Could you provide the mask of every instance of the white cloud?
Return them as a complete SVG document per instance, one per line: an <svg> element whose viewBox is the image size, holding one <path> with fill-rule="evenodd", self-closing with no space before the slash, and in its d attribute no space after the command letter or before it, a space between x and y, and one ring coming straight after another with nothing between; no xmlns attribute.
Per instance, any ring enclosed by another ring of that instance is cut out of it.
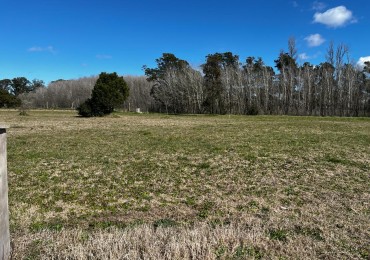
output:
<svg viewBox="0 0 370 260"><path fill-rule="evenodd" d="M312 9L316 11L321 11L325 9L327 5L325 3L317 1L314 1L313 6L312 4Z"/></svg>
<svg viewBox="0 0 370 260"><path fill-rule="evenodd" d="M311 58L311 57L306 54L306 53L302 53L298 55L299 59L303 60L307 60Z"/></svg>
<svg viewBox="0 0 370 260"><path fill-rule="evenodd" d="M325 39L319 34L312 34L304 38L304 39L307 43L309 47L315 47L319 46L325 42Z"/></svg>
<svg viewBox="0 0 370 260"><path fill-rule="evenodd" d="M356 22L356 20L353 15L352 11L348 10L345 6L339 6L334 8L333 8L326 11L322 13L318 12L317 11L314 15L314 23L320 23L325 25L329 27L333 27L334 28L342 26L350 22Z"/></svg>
<svg viewBox="0 0 370 260"><path fill-rule="evenodd" d="M365 56L367 57L360 57L357 63L357 66L361 69L363 69L365 65L364 63L367 61L369 61L370 63L370 56Z"/></svg>
<svg viewBox="0 0 370 260"><path fill-rule="evenodd" d="M28 49L29 52L49 52L55 54L56 52L53 46L42 47L38 46L34 46Z"/></svg>
<svg viewBox="0 0 370 260"><path fill-rule="evenodd" d="M113 57L111 55L99 54L95 56L97 57L95 58L102 59L110 59Z"/></svg>

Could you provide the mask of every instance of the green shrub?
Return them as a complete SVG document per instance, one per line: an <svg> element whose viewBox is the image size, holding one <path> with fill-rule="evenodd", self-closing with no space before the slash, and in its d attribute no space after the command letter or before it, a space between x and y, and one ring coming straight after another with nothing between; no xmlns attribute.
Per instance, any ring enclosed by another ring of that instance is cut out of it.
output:
<svg viewBox="0 0 370 260"><path fill-rule="evenodd" d="M123 77L118 76L117 73L108 73L102 72L99 77L92 91L92 95L90 99L88 99L77 108L79 115L84 117L99 116L103 116L109 114L113 112L115 107L122 105L124 101L125 101L129 94L129 88Z"/></svg>
<svg viewBox="0 0 370 260"><path fill-rule="evenodd" d="M3 89L0 89L0 108L2 107L13 108L21 106L21 100L17 97L11 94L7 91Z"/></svg>

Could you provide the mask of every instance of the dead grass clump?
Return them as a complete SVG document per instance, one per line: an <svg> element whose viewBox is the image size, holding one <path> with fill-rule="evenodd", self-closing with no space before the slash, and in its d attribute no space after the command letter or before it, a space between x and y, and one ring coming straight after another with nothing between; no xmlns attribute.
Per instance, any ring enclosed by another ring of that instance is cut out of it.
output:
<svg viewBox="0 0 370 260"><path fill-rule="evenodd" d="M13 259L19 259L28 258L49 259L181 259L276 259L283 256L292 259L313 259L328 254L335 258L340 257L340 251L328 250L323 243L316 243L304 236L296 240L277 239L273 236L280 236L276 233L268 237L264 228L259 223L236 224L214 226L204 223L199 223L191 227L154 227L150 225L141 225L133 228L123 229L113 229L102 231L86 232L80 229L64 230L57 232L46 231L18 236L13 241Z"/></svg>

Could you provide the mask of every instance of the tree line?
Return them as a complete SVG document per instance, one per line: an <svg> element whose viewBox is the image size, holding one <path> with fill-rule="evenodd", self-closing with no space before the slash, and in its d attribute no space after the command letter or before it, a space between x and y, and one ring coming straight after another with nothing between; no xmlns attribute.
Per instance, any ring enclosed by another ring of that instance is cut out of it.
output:
<svg viewBox="0 0 370 260"><path fill-rule="evenodd" d="M273 68L264 64L262 58L248 57L244 62L240 62L239 57L230 52L210 54L206 58L206 62L201 66L201 70L196 70L190 66L188 62L168 53L156 60L157 68L144 67L145 74L149 82L153 83L151 94L155 101L158 112L175 113L243 114L319 115L324 116L370 116L370 81L367 76L370 71L370 63L368 62L363 70L359 68L350 61L348 48L342 44L335 48L333 43L329 45L325 62L315 65L306 62L302 65L298 65L294 38L290 39L287 52L282 51L275 61L276 73Z"/></svg>
<svg viewBox="0 0 370 260"><path fill-rule="evenodd" d="M0 103L0 107L18 107L22 104L23 107L28 108L55 109L75 109L88 99L91 98L93 89L98 79L98 76L93 76L70 80L59 79L51 82L46 86L34 88L29 88L27 92L23 92L16 96L18 102L12 106ZM145 76L125 76L123 77L130 89L130 95L121 106L121 108L130 111L135 111L136 108L141 108L141 110L146 112L157 110L153 107L154 101L150 94L151 87L151 83L147 81ZM15 98L15 96L11 94L6 90L6 95Z"/></svg>
<svg viewBox="0 0 370 260"><path fill-rule="evenodd" d="M275 62L274 68L266 65L262 58L248 57L242 62L239 57L231 52L217 53L207 55L205 63L198 68L193 68L187 61L177 58L174 54L166 53L156 60L156 68L143 67L146 76L127 76L123 77L130 90L130 95L119 107L129 111L134 111L137 107L144 111L179 114L179 113L202 114L243 114L248 115L263 114L294 115L347 116L370 116L370 63L366 61L364 69L358 67L351 61L349 51L346 45L342 44L335 46L332 42L327 49L326 60L318 65L314 65L307 62L298 65L295 41L292 37L288 42L288 50L280 52ZM29 81L24 78L0 81L1 92L16 98L14 105L19 105L19 99L24 106L38 108L66 108L75 109L92 96L92 92L98 78L94 76L71 80L58 80L50 83L46 88L40 80ZM5 106L3 102L0 95L0 107Z"/></svg>

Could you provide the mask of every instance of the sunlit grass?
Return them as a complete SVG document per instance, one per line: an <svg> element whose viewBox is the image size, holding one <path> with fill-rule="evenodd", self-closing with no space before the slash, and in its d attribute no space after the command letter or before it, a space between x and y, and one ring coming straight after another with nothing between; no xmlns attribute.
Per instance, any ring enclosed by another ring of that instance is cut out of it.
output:
<svg viewBox="0 0 370 260"><path fill-rule="evenodd" d="M117 113L105 118L77 118L75 111L28 111L29 116L19 116L19 112L1 110L0 119L10 125L8 132L8 160L10 217L12 237L19 255L24 254L33 239L41 239L39 254L56 243L58 236L66 238L63 232L86 232L94 238L101 229L105 232L135 232L147 225L153 228L183 229L185 233L199 225L205 225L210 229L233 225L244 234L251 230L258 233L258 240L233 242L235 248L225 245L210 243L210 257L223 259L239 254L243 257L302 257L305 253L312 257L354 258L369 255L369 225L370 118L335 118L268 116L178 116L154 114L133 114ZM42 240L43 232L56 232L51 244ZM78 242L92 244L91 240ZM204 226L196 232L204 232Z"/></svg>

